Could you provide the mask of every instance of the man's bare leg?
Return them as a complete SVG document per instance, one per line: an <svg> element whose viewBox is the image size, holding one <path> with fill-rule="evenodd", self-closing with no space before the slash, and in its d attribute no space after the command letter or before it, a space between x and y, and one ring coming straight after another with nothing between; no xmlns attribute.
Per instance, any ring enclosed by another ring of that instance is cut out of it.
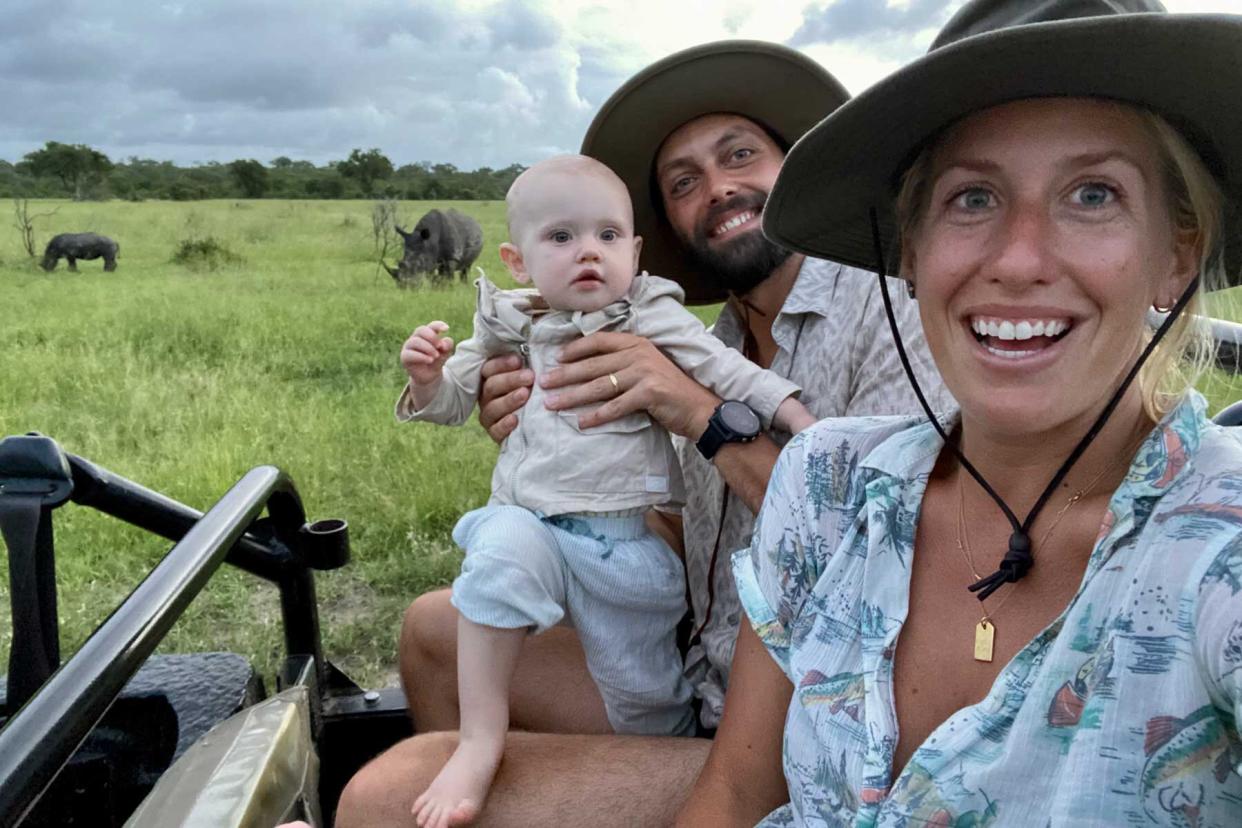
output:
<svg viewBox="0 0 1242 828"><path fill-rule="evenodd" d="M705 761L711 742L695 738L571 735L511 732L507 738L504 755L486 803L476 823L481 828L526 828L533 825L589 825L595 828L669 825L688 796ZM415 823L410 807L416 795L435 777L457 747L457 736L452 733L429 733L403 741L366 766L344 789L337 812L336 828L414 827Z"/></svg>
<svg viewBox="0 0 1242 828"><path fill-rule="evenodd" d="M553 733L608 734L612 732L603 702L587 668L581 645L572 629L559 627L526 639L513 679L510 698L511 728ZM460 725L457 685L457 612L449 601L450 591L446 589L419 596L405 613L399 648L400 674L411 713L419 732L456 730Z"/></svg>
<svg viewBox="0 0 1242 828"><path fill-rule="evenodd" d="M481 810L502 755L509 724L509 688L516 664L528 631L524 628L504 629L480 625L460 616L458 623L458 657L459 693L464 711L458 746L451 758L412 806L419 828L443 828L471 824Z"/></svg>

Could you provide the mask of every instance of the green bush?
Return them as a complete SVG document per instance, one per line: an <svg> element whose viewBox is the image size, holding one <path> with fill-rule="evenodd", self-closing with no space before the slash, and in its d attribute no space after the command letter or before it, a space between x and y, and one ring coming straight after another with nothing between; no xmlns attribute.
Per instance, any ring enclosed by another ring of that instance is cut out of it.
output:
<svg viewBox="0 0 1242 828"><path fill-rule="evenodd" d="M223 266L230 266L240 264L244 261L242 257L232 251L212 235L202 238L182 239L172 258L172 262L195 270L216 270Z"/></svg>

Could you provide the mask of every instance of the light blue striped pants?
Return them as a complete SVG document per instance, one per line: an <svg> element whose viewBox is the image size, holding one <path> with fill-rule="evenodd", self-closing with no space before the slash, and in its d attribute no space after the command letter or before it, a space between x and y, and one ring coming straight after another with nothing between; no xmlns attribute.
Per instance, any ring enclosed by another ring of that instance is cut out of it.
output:
<svg viewBox="0 0 1242 828"><path fill-rule="evenodd" d="M602 696L610 722L617 733L657 735L690 735L694 730L690 688L683 678L682 659L676 645L676 627L685 610L685 583L681 562L663 541L646 527L642 515L615 517L567 514L543 519L524 507L494 504L465 514L453 530L453 540L467 552L461 572L452 585L452 604L473 623L500 628L530 628L537 634L561 622L572 625L580 637L590 672Z"/></svg>

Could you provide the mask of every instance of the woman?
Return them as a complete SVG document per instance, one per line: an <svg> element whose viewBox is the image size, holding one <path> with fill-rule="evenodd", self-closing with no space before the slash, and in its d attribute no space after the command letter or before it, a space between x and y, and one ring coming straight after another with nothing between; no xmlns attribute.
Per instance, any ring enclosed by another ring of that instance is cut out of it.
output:
<svg viewBox="0 0 1242 828"><path fill-rule="evenodd" d="M775 469L751 548L735 557L735 575L753 630L743 624L722 726L682 824L761 825L1242 825L1242 444L1209 421L1184 372L1197 293L1215 286L1241 232L1229 206L1242 192L1242 122L1234 105L1242 72L1242 17L1169 16L1154 2L974 0L955 17L926 56L842 107L793 148L765 210L765 229L778 243L814 255L884 270L881 253L898 249L901 273L915 290L932 355L962 411L939 420L827 420L792 441ZM1143 320L1152 306L1172 312L1153 350Z"/></svg>

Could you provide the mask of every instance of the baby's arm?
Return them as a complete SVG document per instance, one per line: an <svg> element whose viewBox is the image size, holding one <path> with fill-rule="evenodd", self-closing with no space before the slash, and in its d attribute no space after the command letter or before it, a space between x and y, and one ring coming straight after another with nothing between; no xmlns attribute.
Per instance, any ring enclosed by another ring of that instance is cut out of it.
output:
<svg viewBox="0 0 1242 828"><path fill-rule="evenodd" d="M421 421L447 425L461 425L470 417L475 405L481 380L481 367L487 357L481 341L476 337L470 337L454 348L452 340L441 336L448 326L438 321L418 328L406 342L401 351L401 363L410 379L396 404L395 414L398 421ZM476 315L476 330L479 323Z"/></svg>
<svg viewBox="0 0 1242 828"><path fill-rule="evenodd" d="M409 378L410 395L414 409L423 410L436 396L442 382L444 364L453 351L454 344L452 338L439 336L450 327L445 322L437 320L417 328L404 344L400 354L400 361Z"/></svg>
<svg viewBox="0 0 1242 828"><path fill-rule="evenodd" d="M777 408L772 421L775 427L790 434L795 434L815 423L817 419L802 403L792 396L788 396Z"/></svg>
<svg viewBox="0 0 1242 828"><path fill-rule="evenodd" d="M773 425L792 433L809 425L814 419L799 402L789 397L801 390L798 385L770 371L763 369L707 332L702 323L679 302L680 292L670 281L646 275L645 299L636 308L634 332L648 339L691 377L723 399L736 399L744 402L758 413L765 428Z"/></svg>

